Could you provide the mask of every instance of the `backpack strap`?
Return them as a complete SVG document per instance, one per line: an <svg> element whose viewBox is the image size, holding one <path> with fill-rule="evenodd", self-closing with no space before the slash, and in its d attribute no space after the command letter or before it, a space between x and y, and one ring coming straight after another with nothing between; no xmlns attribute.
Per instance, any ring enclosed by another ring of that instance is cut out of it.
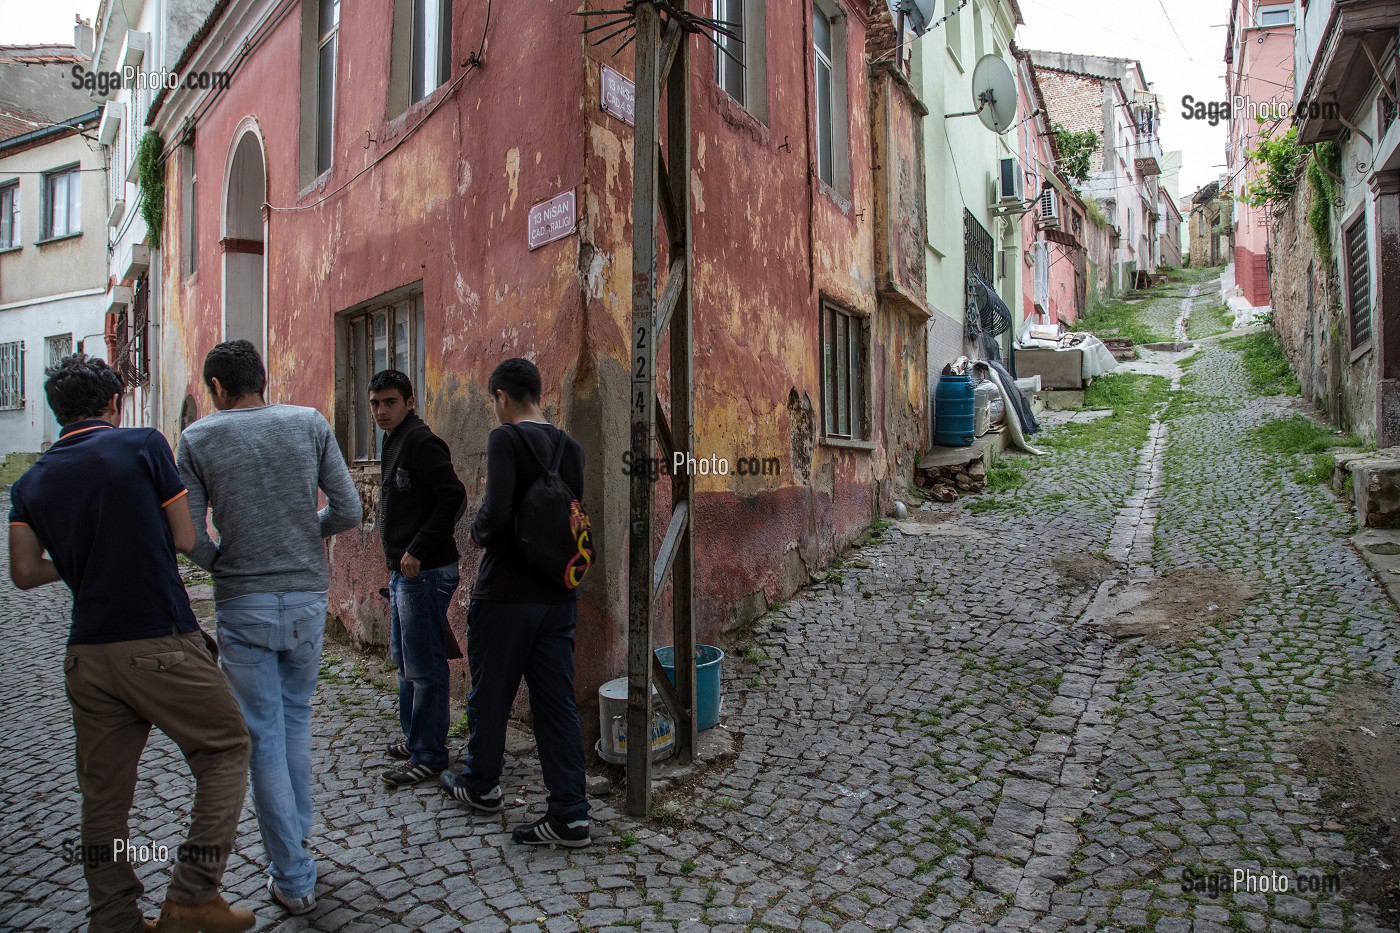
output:
<svg viewBox="0 0 1400 933"><path fill-rule="evenodd" d="M527 448L541 470L542 474L557 474L561 464L565 438L562 429L558 429L560 434L552 459L552 466L547 467L537 451L529 441L527 436L517 424L508 422L507 426L513 429L521 444Z"/></svg>

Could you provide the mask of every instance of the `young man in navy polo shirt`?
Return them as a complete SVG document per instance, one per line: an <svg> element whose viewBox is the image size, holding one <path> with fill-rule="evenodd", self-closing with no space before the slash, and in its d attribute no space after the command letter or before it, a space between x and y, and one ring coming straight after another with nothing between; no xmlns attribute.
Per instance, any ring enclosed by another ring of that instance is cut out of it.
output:
<svg viewBox="0 0 1400 933"><path fill-rule="evenodd" d="M175 551L191 552L196 535L170 446L155 429L119 429L122 383L104 362L79 355L67 357L48 371L44 391L62 430L59 440L12 486L9 543L10 573L22 590L62 580L73 592L72 622L64 664L66 688L72 708L79 785L83 794L81 832L84 870L89 890L89 930L93 933L243 931L256 922L252 910L230 908L218 892L246 792L249 739L242 715L194 617L176 565ZM158 924L142 918L137 902L144 889L128 860L116 861L114 841L128 839L128 821L140 757L153 725L176 742L197 779L189 832L171 879Z"/></svg>

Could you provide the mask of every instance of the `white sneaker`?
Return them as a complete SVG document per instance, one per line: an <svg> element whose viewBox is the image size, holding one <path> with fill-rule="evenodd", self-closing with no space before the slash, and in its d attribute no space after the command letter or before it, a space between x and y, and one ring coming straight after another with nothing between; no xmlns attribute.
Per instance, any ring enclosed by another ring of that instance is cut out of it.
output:
<svg viewBox="0 0 1400 933"><path fill-rule="evenodd" d="M314 909L316 905L314 893L299 897L292 897L285 894L277 887L273 878L269 876L267 885L270 893L291 915L299 915L304 914Z"/></svg>

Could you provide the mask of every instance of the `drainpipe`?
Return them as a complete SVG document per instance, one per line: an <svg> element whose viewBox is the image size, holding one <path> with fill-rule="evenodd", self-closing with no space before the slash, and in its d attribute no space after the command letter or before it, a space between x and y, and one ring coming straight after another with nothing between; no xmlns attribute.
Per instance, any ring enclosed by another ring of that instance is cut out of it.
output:
<svg viewBox="0 0 1400 933"><path fill-rule="evenodd" d="M161 281L162 251L154 250L151 259L151 267L148 281L156 283L156 287L148 286L148 362L150 379L148 388L147 407L150 426L162 431L161 408L160 364L162 345L160 337L162 313L162 293L158 286Z"/></svg>

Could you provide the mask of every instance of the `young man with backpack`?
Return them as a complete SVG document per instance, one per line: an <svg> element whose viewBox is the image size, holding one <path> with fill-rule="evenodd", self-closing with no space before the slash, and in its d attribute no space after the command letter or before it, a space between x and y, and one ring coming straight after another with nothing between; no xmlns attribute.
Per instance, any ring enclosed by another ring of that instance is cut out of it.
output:
<svg viewBox="0 0 1400 933"><path fill-rule="evenodd" d="M468 613L468 660L473 685L468 698L469 731L465 771L442 774L443 791L482 812L495 813L504 809L499 779L504 765L505 735L511 706L523 676L528 686L534 732L548 799L545 816L512 830L514 842L530 845L586 846L591 843L582 736L573 687L576 586L592 559L587 520L578 504L583 484L584 455L578 442L546 420L540 408L541 378L535 365L519 357L498 364L488 384L500 425L488 436L486 497L472 524L471 543L484 549Z"/></svg>
<svg viewBox="0 0 1400 933"><path fill-rule="evenodd" d="M414 393L410 379L398 369L375 373L368 386L369 407L378 427L385 433L381 455L380 529L387 566L391 573L389 591L391 614L390 653L398 671L400 723L404 739L389 746L388 753L403 763L382 773L381 779L390 786L414 785L447 769L450 685L448 658L462 656L448 626L447 613L459 581L459 554L452 534L465 506L465 488L455 473L448 447L414 411Z"/></svg>

